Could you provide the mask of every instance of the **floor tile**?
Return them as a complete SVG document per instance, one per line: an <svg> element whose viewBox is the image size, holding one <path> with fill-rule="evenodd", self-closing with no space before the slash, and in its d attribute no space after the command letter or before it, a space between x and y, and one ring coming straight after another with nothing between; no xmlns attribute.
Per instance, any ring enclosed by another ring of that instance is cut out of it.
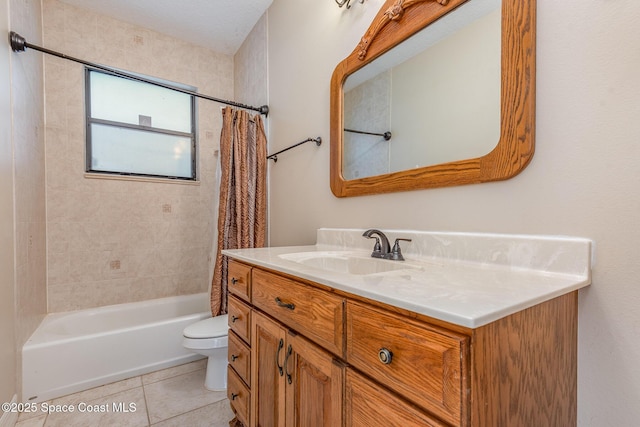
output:
<svg viewBox="0 0 640 427"><path fill-rule="evenodd" d="M25 419L21 420L19 418L19 420L15 425L15 427L43 427L45 422L46 416L46 414L40 413L40 415L33 417L29 417Z"/></svg>
<svg viewBox="0 0 640 427"><path fill-rule="evenodd" d="M149 417L151 424L159 422L214 403L226 399L226 391L213 392L209 391L204 388L204 378L206 370L202 369L146 385L144 385L144 390L148 407Z"/></svg>
<svg viewBox="0 0 640 427"><path fill-rule="evenodd" d="M200 360L185 364L161 370L146 374L142 376L142 383L146 385L155 382L165 379L202 369L206 369L207 362L207 358L205 358Z"/></svg>
<svg viewBox="0 0 640 427"><path fill-rule="evenodd" d="M186 426L193 427L228 427L230 421L234 416L227 398L223 400L206 406L166 420L152 425L155 427L182 427Z"/></svg>
<svg viewBox="0 0 640 427"><path fill-rule="evenodd" d="M50 401L45 401L47 402L38 403L34 404L37 406L30 408L35 410L28 412L21 412L19 413L17 423L28 420L29 419L39 417L40 417L47 414L40 410L42 404L49 404L52 402Z"/></svg>
<svg viewBox="0 0 640 427"><path fill-rule="evenodd" d="M86 390L76 393L51 400L51 403L55 405L60 404L74 404L80 402L86 402L111 395L142 386L140 376L112 383Z"/></svg>
<svg viewBox="0 0 640 427"><path fill-rule="evenodd" d="M79 402L73 406L77 409L73 412L61 412L51 413L47 416L44 427L110 427L114 426L123 427L145 427L149 425L146 408L144 394L142 387L139 387L89 401ZM81 409L85 403L88 406L100 405L99 412L82 412ZM113 405L123 404L125 408L132 408L128 412L120 412L115 409Z"/></svg>

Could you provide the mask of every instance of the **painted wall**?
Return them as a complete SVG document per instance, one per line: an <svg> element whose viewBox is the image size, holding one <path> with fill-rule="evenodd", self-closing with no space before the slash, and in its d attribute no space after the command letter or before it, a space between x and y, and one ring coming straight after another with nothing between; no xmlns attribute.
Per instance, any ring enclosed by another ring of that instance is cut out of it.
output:
<svg viewBox="0 0 640 427"><path fill-rule="evenodd" d="M55 312L207 291L211 278L212 266L213 228L216 223L214 210L217 193L215 182L216 157L221 125L220 106L211 102L197 100L200 183L195 184L85 178L84 172L85 158L83 65L48 56L45 63L46 93L48 271L49 311ZM233 98L233 58L171 37L53 0L44 0L44 43L48 48L94 62L197 87L200 92L227 99Z"/></svg>
<svg viewBox="0 0 640 427"><path fill-rule="evenodd" d="M275 151L310 136L322 135L325 142L320 148L308 143L281 156L277 164L271 164L271 245L313 244L317 227L366 227L453 231L521 233L582 236L595 240L596 252L592 286L579 294L579 326L578 409L580 426L637 425L640 396L640 343L637 338L640 323L640 263L636 254L640 235L640 174L638 166L640 159L640 54L638 34L640 23L640 1L620 0L614 2L538 1L537 102L536 152L530 165L519 176L504 182L343 199L334 198L329 187L329 83L334 66L351 52L375 15L383 0L369 0L348 10L338 8L333 1L275 0L268 14L270 130L270 144Z"/></svg>
<svg viewBox="0 0 640 427"><path fill-rule="evenodd" d="M500 116L501 14L499 9L474 21L450 36L432 46L424 52L394 68L392 82L391 126L393 134L390 157L390 172L398 171L463 159L475 158L489 153L498 143L500 136Z"/></svg>
<svg viewBox="0 0 640 427"><path fill-rule="evenodd" d="M13 53L7 43L1 43L0 52L0 240L0 337L4 345L0 346L0 400L10 401L14 393L20 394L21 348L46 313L45 206L44 161L43 64L40 56ZM33 43L41 43L41 17L40 0L4 1L0 2L0 17L1 33L8 35L10 29L17 32Z"/></svg>

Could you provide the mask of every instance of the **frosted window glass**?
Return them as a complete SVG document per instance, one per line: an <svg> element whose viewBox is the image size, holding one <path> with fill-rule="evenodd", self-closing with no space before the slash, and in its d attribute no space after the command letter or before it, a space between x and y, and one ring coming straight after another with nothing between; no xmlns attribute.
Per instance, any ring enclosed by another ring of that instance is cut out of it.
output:
<svg viewBox="0 0 640 427"><path fill-rule="evenodd" d="M140 115L151 117L151 127L191 133L191 96L183 93L160 87L99 72L90 72L91 117L93 118L138 125Z"/></svg>
<svg viewBox="0 0 640 427"><path fill-rule="evenodd" d="M185 178L192 178L192 146L190 138L142 131L97 124L93 123L91 127L91 170L165 176Z"/></svg>

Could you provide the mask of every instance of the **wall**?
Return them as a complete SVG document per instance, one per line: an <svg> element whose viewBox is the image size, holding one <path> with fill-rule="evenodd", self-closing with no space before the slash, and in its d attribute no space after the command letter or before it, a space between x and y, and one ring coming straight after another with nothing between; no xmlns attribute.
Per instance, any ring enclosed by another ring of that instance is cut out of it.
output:
<svg viewBox="0 0 640 427"><path fill-rule="evenodd" d="M267 43L267 14L265 13L258 21L234 56L234 100L248 105L259 106L268 104L268 92Z"/></svg>
<svg viewBox="0 0 640 427"><path fill-rule="evenodd" d="M0 307L0 339L5 344L0 347L0 401L9 402L17 392L16 387L16 362L15 329L16 322L14 302L14 245L13 158L11 134L10 62L11 50L7 43L0 43L0 242ZM9 30L9 0L0 0L0 33L7 34Z"/></svg>
<svg viewBox="0 0 640 427"><path fill-rule="evenodd" d="M463 159L475 158L489 153L498 143L500 136L500 117L501 13L498 9L472 22L448 37L438 42L422 53L393 68L392 85L391 124L393 135L390 157L390 172L398 171ZM417 118L415 112L421 112ZM410 141L422 141L417 144Z"/></svg>
<svg viewBox="0 0 640 427"><path fill-rule="evenodd" d="M12 124L14 159L15 244L16 318L16 337L18 349L17 370L21 372L21 348L39 324L46 313L46 230L45 181L44 100L43 64L42 55L34 52L12 54L11 60L12 76L11 80L12 92ZM41 43L42 37L41 14L41 2L37 0L13 0L11 4L10 16L12 29L34 44Z"/></svg>
<svg viewBox="0 0 640 427"><path fill-rule="evenodd" d="M318 227L346 227L575 235L590 238L597 244L592 286L579 294L578 422L579 426L636 425L640 398L640 342L636 339L640 321L640 265L636 256L640 233L637 216L640 211L640 173L637 168L640 155L640 81L637 77L640 64L637 29L640 24L640 1L620 0L613 2L539 1L537 21L537 103L536 152L530 165L517 177L503 182L344 199L334 198L329 187L329 84L333 68L354 49L383 0L356 1L350 10L339 9L333 1L275 0L269 11L269 59L270 143L275 151L309 136L321 135L325 141L320 148L309 144L286 153L271 168L271 245L313 244Z"/></svg>
<svg viewBox="0 0 640 427"><path fill-rule="evenodd" d="M43 76L42 59L38 56L12 53L8 43L2 43L0 51L0 242L0 338L4 344L0 346L0 401L10 401L13 395L20 392L21 348L46 313L45 210L43 111ZM41 13L39 1L3 0L0 4L0 31L7 36L10 30L17 32L33 43L41 42Z"/></svg>
<svg viewBox="0 0 640 427"><path fill-rule="evenodd" d="M216 156L221 126L220 105L198 99L199 184L101 179L89 179L84 176L85 159L83 65L48 56L45 63L46 98L48 270L49 312L55 312L207 291L211 278L216 191L215 180ZM200 92L225 99L233 99L233 58L171 37L53 0L44 0L44 42L47 47L82 59L197 87Z"/></svg>
<svg viewBox="0 0 640 427"><path fill-rule="evenodd" d="M268 78L268 47L267 43L268 31L268 13L265 13L257 22L234 56L234 99L239 102L249 105L255 106L268 105ZM262 115L265 132L269 136L269 118ZM270 230L267 227L267 236ZM267 180L267 187L269 184L269 180Z"/></svg>
<svg viewBox="0 0 640 427"><path fill-rule="evenodd" d="M344 129L348 129L376 133L382 133L390 131L392 87L391 71L385 71L349 90L344 92ZM362 177L379 175L390 172L390 143L382 137L343 131L343 175L346 180Z"/></svg>

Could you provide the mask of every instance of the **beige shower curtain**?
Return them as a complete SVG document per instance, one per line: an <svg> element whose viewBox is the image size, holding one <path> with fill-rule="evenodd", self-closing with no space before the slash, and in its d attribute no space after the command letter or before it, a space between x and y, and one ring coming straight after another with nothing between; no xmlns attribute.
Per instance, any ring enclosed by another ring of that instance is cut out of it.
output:
<svg viewBox="0 0 640 427"><path fill-rule="evenodd" d="M218 216L218 233L216 259L211 292L211 309L213 317L227 312L227 260L221 253L223 249L264 247L266 239L266 166L267 162L266 139L262 119L259 114L252 117L248 112L227 107L223 109L223 126L221 134L220 149L221 177Z"/></svg>

